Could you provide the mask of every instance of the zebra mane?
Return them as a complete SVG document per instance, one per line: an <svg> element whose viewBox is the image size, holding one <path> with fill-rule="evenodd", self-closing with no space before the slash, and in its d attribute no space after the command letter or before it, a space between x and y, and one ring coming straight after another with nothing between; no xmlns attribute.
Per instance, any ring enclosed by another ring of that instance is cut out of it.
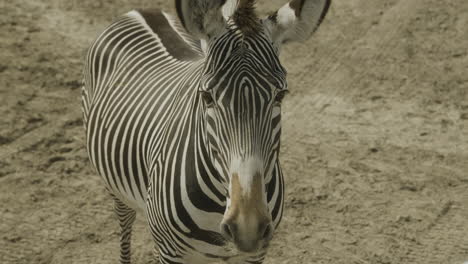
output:
<svg viewBox="0 0 468 264"><path fill-rule="evenodd" d="M231 18L235 24L243 34L247 36L252 35L261 31L261 25L255 9L256 0L238 0L238 5Z"/></svg>

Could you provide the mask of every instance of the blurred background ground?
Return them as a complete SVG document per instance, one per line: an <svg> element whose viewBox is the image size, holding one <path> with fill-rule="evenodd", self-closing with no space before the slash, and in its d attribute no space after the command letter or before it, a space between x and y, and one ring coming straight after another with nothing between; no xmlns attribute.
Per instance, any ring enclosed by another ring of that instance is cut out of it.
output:
<svg viewBox="0 0 468 264"><path fill-rule="evenodd" d="M441 1L437 0L335 0L328 16L318 33L305 44L293 44L284 48L281 58L289 73L290 93L284 103L282 159L286 180L286 208L283 222L277 233L265 263L278 263L461 264L468 259L468 2L464 0ZM91 169L86 155L80 108L80 89L82 61L85 51L97 34L118 15L138 7L157 7L172 11L172 1L150 0L63 0L11 1L1 0L0 9L0 263L118 263L118 226L111 209L112 204L99 178ZM151 263L152 244L144 220L140 218L134 241L134 260L138 263ZM284 4L285 0L261 1L257 4L261 10L272 11Z"/></svg>

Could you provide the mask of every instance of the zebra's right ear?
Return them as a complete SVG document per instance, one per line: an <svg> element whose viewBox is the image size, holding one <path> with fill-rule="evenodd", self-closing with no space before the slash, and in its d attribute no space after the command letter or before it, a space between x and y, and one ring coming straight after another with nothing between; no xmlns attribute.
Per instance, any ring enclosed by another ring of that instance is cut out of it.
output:
<svg viewBox="0 0 468 264"><path fill-rule="evenodd" d="M189 33L198 38L208 40L215 36L219 35L226 27L226 23L222 13L222 8L226 1L227 0L175 0L175 4L178 16L182 24Z"/></svg>
<svg viewBox="0 0 468 264"><path fill-rule="evenodd" d="M280 45L290 41L304 41L310 38L312 35L320 25L327 13L331 4L331 0L292 0L282 7L272 15L265 20L266 27L270 30L272 39L277 45Z"/></svg>

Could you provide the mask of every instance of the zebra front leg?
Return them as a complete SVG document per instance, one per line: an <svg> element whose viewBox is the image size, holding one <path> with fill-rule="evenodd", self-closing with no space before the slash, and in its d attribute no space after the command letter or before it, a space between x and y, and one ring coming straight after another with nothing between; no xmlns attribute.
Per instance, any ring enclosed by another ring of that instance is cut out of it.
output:
<svg viewBox="0 0 468 264"><path fill-rule="evenodd" d="M133 223L135 222L136 216L136 211L130 208L125 204L113 195L114 203L114 210L118 218L119 223L120 227L120 264L131 264L131 236Z"/></svg>

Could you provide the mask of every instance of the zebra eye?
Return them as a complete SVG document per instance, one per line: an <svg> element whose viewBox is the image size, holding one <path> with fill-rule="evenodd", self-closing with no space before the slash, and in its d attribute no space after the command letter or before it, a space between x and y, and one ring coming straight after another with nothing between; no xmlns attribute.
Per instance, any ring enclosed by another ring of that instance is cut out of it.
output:
<svg viewBox="0 0 468 264"><path fill-rule="evenodd" d="M214 105L214 101L212 96L210 92L204 92L206 91L202 92L201 91L201 96L207 107L212 107Z"/></svg>
<svg viewBox="0 0 468 264"><path fill-rule="evenodd" d="M281 103L285 96L288 92L287 90L282 90L284 91L280 91L276 94L275 101L275 102L280 103Z"/></svg>

